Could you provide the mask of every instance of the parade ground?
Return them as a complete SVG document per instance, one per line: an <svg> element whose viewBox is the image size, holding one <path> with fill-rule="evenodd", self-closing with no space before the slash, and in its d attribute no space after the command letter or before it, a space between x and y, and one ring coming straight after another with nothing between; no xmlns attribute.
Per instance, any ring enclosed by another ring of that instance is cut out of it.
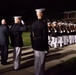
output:
<svg viewBox="0 0 76 75"><path fill-rule="evenodd" d="M49 49L49 53L47 54L45 68L45 75L76 75L76 44L72 44L74 45L64 46L66 47L56 49L52 48ZM1 65L0 63L0 75L34 75L34 54L32 49L31 46L27 46L29 47L25 47L22 49L21 62L21 68L19 70L15 71L13 68L13 50L11 49L9 49L9 53L8 60L9 64L5 65ZM1 61L1 57L0 59Z"/></svg>

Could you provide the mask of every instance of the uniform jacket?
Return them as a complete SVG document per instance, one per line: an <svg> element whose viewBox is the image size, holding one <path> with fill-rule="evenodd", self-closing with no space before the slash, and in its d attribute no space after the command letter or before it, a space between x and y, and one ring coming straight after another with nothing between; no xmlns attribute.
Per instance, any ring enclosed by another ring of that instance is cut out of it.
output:
<svg viewBox="0 0 76 75"><path fill-rule="evenodd" d="M55 29L53 28L51 28L51 36L53 37L57 37L58 31L56 27L55 28L57 30L53 30Z"/></svg>
<svg viewBox="0 0 76 75"><path fill-rule="evenodd" d="M67 35L66 26L63 25L62 28L63 26L62 31L63 29L63 35Z"/></svg>
<svg viewBox="0 0 76 75"><path fill-rule="evenodd" d="M16 47L22 47L23 46L22 33L24 31L26 31L26 26L21 24L15 24L11 27L10 32L11 44L11 46Z"/></svg>
<svg viewBox="0 0 76 75"><path fill-rule="evenodd" d="M61 36L63 35L62 26L61 26L59 27L58 27L57 31L58 29L58 34L56 35ZM60 29L61 29L61 30L60 31Z"/></svg>
<svg viewBox="0 0 76 75"><path fill-rule="evenodd" d="M41 19L39 19L33 23L31 27L31 38L32 48L35 50L41 51L48 50L48 29L47 24Z"/></svg>
<svg viewBox="0 0 76 75"><path fill-rule="evenodd" d="M5 25L0 25L0 45L8 45L9 43L9 39L8 38L9 34L9 30L7 26Z"/></svg>

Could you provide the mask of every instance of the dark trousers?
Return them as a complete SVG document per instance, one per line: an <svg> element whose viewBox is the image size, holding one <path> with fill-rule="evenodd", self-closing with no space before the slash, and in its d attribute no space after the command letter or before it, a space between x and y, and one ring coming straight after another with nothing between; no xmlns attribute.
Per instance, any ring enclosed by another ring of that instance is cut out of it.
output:
<svg viewBox="0 0 76 75"><path fill-rule="evenodd" d="M8 46L4 45L0 45L1 55L1 64L5 64L7 62L8 56Z"/></svg>

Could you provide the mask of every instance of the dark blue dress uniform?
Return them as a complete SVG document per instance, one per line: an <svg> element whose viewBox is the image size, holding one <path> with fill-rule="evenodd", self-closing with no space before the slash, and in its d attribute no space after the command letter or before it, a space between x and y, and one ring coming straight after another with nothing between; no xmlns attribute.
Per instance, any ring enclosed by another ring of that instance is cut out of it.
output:
<svg viewBox="0 0 76 75"><path fill-rule="evenodd" d="M47 23L46 23L41 19L39 19L33 23L31 27L31 39L32 47L34 50L35 64L34 63L35 69L35 75L44 75L45 59L46 54L45 54L48 50L48 30Z"/></svg>
<svg viewBox="0 0 76 75"><path fill-rule="evenodd" d="M23 45L22 32L25 31L26 31L26 26L21 24L16 23L11 27L10 32L11 42L11 46L15 47L14 48L14 53L13 51L14 58L13 56L14 60L14 69L17 70L20 68L20 64L21 54L21 48Z"/></svg>
<svg viewBox="0 0 76 75"><path fill-rule="evenodd" d="M62 34L63 36L62 26L58 26L58 43L60 46L61 48L63 43Z"/></svg>
<svg viewBox="0 0 76 75"><path fill-rule="evenodd" d="M9 37L9 30L7 26L8 25L0 25L0 44L1 56L1 64L3 64L3 65L7 63L8 55L8 50L9 40L8 35Z"/></svg>
<svg viewBox="0 0 76 75"><path fill-rule="evenodd" d="M62 26L60 26L57 28L58 31L57 35L60 36L62 36L63 35Z"/></svg>
<svg viewBox="0 0 76 75"><path fill-rule="evenodd" d="M10 30L11 42L11 46L14 47L22 47L23 46L22 33L24 31L26 31L26 27L20 24L14 24Z"/></svg>
<svg viewBox="0 0 76 75"><path fill-rule="evenodd" d="M56 26L54 27L52 27L51 32L51 37L52 35L51 40L52 38L51 44L51 48L54 44L54 48L57 48L57 35L58 31Z"/></svg>
<svg viewBox="0 0 76 75"><path fill-rule="evenodd" d="M38 19L37 21L32 24L31 29L31 37L32 47L34 50L38 50L42 51L46 50L47 52L48 48L48 30L47 25L42 19Z"/></svg>
<svg viewBox="0 0 76 75"><path fill-rule="evenodd" d="M55 27L53 28L52 26L51 31L52 38L53 37L57 37L58 36L57 33L58 35L57 29L58 31L57 27ZM54 28L56 29L54 31ZM56 33L55 31L56 30Z"/></svg>

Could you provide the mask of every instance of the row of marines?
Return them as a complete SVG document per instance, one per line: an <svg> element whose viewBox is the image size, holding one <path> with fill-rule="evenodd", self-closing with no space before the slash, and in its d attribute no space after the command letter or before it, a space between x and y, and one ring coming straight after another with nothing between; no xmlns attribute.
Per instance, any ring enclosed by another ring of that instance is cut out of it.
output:
<svg viewBox="0 0 76 75"><path fill-rule="evenodd" d="M47 23L48 27L48 43L50 47L52 47L56 48L60 46L61 47L66 46L70 44L70 45L76 43L76 24L75 24L71 22L68 22L64 21L66 22L58 21L60 22L54 21L53 22L49 22Z"/></svg>

